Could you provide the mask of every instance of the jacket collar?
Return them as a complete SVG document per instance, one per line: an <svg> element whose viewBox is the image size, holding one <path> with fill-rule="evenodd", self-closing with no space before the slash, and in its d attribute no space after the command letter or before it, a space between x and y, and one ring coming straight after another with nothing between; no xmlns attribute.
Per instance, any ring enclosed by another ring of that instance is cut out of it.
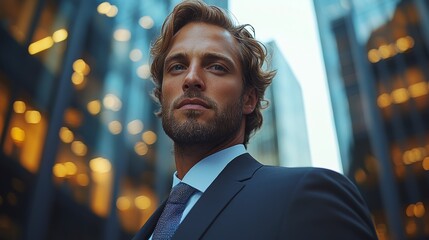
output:
<svg viewBox="0 0 429 240"><path fill-rule="evenodd" d="M185 239L200 239L207 229L216 218L228 205L231 200L242 190L245 185L247 180L251 178L257 169L263 166L247 153L237 157L229 163L204 193L191 210L183 221L179 226L172 240ZM165 200L161 205L149 219L142 228L135 236L132 240L149 239L165 206Z"/></svg>
<svg viewBox="0 0 429 240"><path fill-rule="evenodd" d="M239 156L229 163L226 167L204 193L194 206L180 225L172 239L200 239L207 229L216 218L228 205L235 196L242 190L246 183L245 181L251 178L257 169L263 166L248 154L244 154Z"/></svg>

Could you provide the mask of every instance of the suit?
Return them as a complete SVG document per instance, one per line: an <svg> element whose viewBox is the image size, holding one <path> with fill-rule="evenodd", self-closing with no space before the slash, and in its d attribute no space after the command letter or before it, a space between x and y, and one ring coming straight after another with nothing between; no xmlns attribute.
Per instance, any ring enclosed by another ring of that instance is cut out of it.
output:
<svg viewBox="0 0 429 240"><path fill-rule="evenodd" d="M180 225L172 239L184 239L188 240L199 239L288 239L292 240L301 239L305 240L314 239L354 239L358 240L377 239L369 213L363 200L354 185L347 179L341 175L330 170L314 168L289 168L266 166L259 163L248 154L243 154L230 162L204 193ZM165 201L136 235L132 240L148 239L153 231L165 205Z"/></svg>

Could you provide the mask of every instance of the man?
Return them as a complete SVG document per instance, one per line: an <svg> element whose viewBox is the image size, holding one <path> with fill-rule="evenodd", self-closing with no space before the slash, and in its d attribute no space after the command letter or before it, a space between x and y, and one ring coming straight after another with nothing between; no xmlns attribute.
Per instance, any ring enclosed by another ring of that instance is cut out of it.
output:
<svg viewBox="0 0 429 240"><path fill-rule="evenodd" d="M154 95L159 101L163 127L168 136L174 141L174 155L177 171L174 175L172 192L168 200L164 202L133 239L291 239L349 239L376 239L376 235L364 202L355 187L341 175L332 171L313 168L288 168L264 166L251 157L245 150L250 135L262 125L261 111L264 92L274 76L274 72L262 70L266 55L264 46L254 39L247 25L235 26L224 11L199 1L184 1L177 6L164 22L161 35L154 44L151 51L153 58L151 70L155 85Z"/></svg>

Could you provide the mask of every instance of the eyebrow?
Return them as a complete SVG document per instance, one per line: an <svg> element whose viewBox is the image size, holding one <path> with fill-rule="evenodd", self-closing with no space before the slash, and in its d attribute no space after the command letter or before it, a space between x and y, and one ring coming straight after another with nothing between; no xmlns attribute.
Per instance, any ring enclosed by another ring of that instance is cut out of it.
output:
<svg viewBox="0 0 429 240"><path fill-rule="evenodd" d="M175 61L179 61L187 59L187 54L183 52L179 52L175 53L171 54L173 55L169 55L165 58L164 63L164 69L165 67L165 66L169 64L170 62Z"/></svg>
<svg viewBox="0 0 429 240"><path fill-rule="evenodd" d="M206 53L203 55L203 59L214 60L221 60L225 62L229 65L231 66L235 66L236 65L234 61L230 57L226 56L223 54L218 53L214 52L208 52L210 53Z"/></svg>

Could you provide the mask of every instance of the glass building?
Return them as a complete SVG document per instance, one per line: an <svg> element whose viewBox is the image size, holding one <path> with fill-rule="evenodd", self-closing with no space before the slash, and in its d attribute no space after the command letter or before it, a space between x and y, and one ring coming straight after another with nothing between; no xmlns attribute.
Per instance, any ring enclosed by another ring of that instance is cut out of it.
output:
<svg viewBox="0 0 429 240"><path fill-rule="evenodd" d="M357 184L369 206L380 239L429 239L429 196L428 192L429 186L429 70L429 2L422 0L314 0L322 47L326 69L341 157L345 173Z"/></svg>
<svg viewBox="0 0 429 240"><path fill-rule="evenodd" d="M269 107L262 111L264 119L264 123L261 129L250 139L248 149L253 156L264 164L273 165L278 165L290 167L309 166L311 165L310 147L309 146L302 90L288 63L275 42L272 41L265 44L269 54L269 59L268 68L276 70L276 75L271 84L266 91L265 97L269 102Z"/></svg>

